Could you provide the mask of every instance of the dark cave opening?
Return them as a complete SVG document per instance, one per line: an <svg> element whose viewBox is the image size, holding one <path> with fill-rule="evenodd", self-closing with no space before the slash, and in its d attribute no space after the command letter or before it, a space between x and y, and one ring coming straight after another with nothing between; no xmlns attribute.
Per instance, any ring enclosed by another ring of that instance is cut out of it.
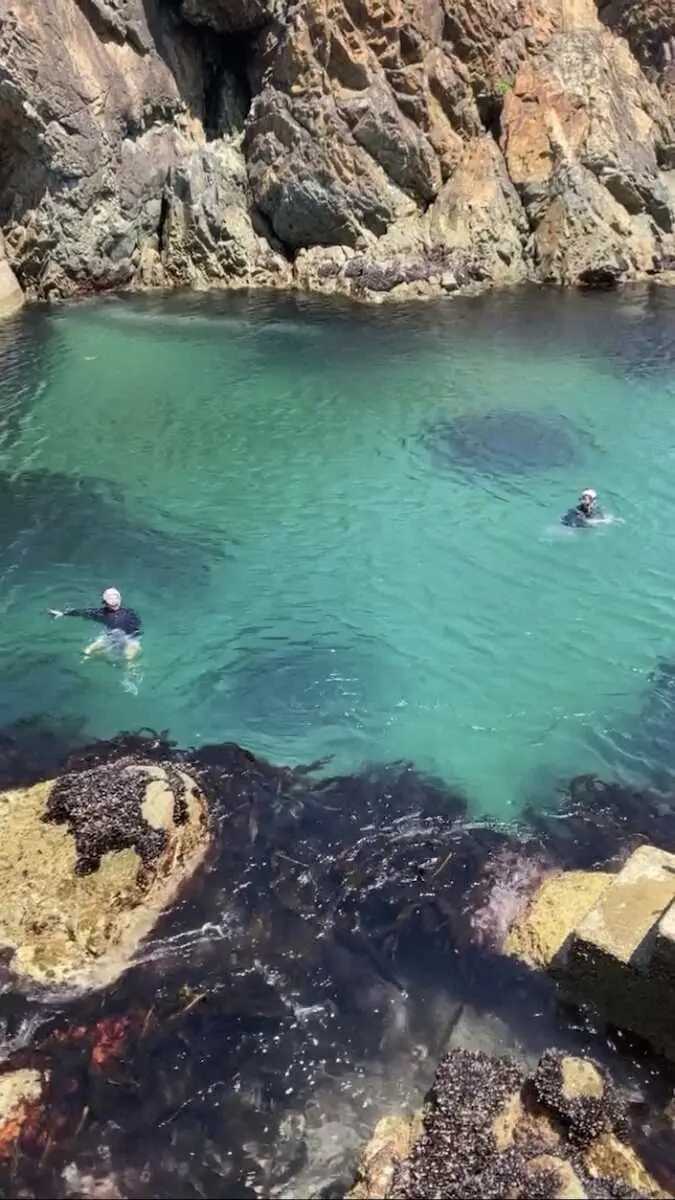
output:
<svg viewBox="0 0 675 1200"><path fill-rule="evenodd" d="M253 48L257 35L247 32L214 39L212 35L205 36L203 58L204 86L204 126L207 140L213 140L226 134L239 132L243 127L253 98L249 71Z"/></svg>
<svg viewBox="0 0 675 1200"><path fill-rule="evenodd" d="M474 94L481 122L485 131L493 137L495 141L499 143L502 131L501 126L501 121L504 99L503 93L496 91L478 91Z"/></svg>

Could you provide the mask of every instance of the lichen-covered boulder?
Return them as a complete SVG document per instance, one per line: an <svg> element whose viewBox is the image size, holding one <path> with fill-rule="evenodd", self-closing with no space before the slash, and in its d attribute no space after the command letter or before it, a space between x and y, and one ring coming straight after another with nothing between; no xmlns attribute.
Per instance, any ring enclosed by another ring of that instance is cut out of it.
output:
<svg viewBox="0 0 675 1200"><path fill-rule="evenodd" d="M12 951L8 966L15 976L43 984L81 988L109 983L127 966L140 942L203 860L209 839L206 803L193 778L171 764L160 765L129 757L26 788L0 793L0 946Z"/></svg>

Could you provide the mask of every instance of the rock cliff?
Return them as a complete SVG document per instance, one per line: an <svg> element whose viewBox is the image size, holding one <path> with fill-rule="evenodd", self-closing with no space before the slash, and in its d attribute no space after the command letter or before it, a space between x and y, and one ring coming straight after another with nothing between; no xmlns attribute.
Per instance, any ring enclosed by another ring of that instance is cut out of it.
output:
<svg viewBox="0 0 675 1200"><path fill-rule="evenodd" d="M0 220L10 265L28 296L62 296L88 289L160 285L305 287L369 298L534 280L595 284L652 275L675 262L675 11L669 0L383 0L41 0L0 0Z"/></svg>

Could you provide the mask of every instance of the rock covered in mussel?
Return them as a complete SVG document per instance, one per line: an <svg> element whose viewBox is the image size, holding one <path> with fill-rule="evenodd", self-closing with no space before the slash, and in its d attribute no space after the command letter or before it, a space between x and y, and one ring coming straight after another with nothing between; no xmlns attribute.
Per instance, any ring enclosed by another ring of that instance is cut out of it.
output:
<svg viewBox="0 0 675 1200"><path fill-rule="evenodd" d="M427 1197L524 1197L567 1198L602 1197L633 1198L665 1195L651 1177L628 1141L627 1106L607 1074L589 1059L566 1056L549 1050L531 1074L510 1057L493 1057L481 1051L453 1049L440 1061L421 1118L421 1131L411 1149L391 1117L379 1123L363 1156L351 1200L370 1200L382 1194L382 1180L386 1180L386 1200L408 1200ZM398 1122L406 1134L415 1127L414 1121Z"/></svg>
<svg viewBox="0 0 675 1200"><path fill-rule="evenodd" d="M132 754L89 767L75 768L57 779L0 793L0 887L0 944L10 952L9 967L15 976L42 984L80 988L110 983L129 962L139 944L203 860L210 839L206 800L192 776L169 761L163 763Z"/></svg>

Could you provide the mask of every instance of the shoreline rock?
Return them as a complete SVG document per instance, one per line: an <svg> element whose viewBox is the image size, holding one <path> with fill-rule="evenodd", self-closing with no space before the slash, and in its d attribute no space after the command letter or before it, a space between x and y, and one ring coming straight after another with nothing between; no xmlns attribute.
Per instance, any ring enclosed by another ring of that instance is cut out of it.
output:
<svg viewBox="0 0 675 1200"><path fill-rule="evenodd" d="M4 240L0 233L0 320L13 315L23 307L25 300L24 294L13 270L7 260Z"/></svg>
<svg viewBox="0 0 675 1200"><path fill-rule="evenodd" d="M484 14L472 0L400 0L384 8L374 0L254 0L226 6L221 0L190 0L171 7L158 0L126 0L122 3L14 0L0 28L0 138L4 167L0 187L0 225L7 247L6 287L19 303L11 271L28 299L49 299L121 289L204 287L304 290L375 303L535 282L601 288L659 276L675 263L675 21L664 0L649 0L644 13L594 0L544 0L537 6L499 0Z"/></svg>

